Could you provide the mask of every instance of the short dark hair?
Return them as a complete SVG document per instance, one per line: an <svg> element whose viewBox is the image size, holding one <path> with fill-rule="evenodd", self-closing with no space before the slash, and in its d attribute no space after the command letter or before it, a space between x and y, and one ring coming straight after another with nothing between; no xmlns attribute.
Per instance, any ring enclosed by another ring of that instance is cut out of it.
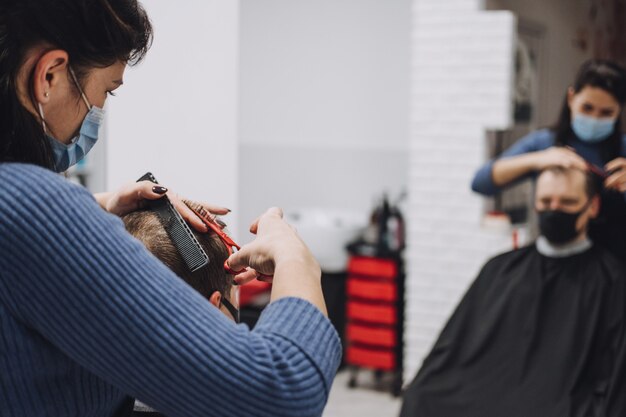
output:
<svg viewBox="0 0 626 417"><path fill-rule="evenodd" d="M604 180L598 175L589 170L585 172L577 169L571 168L567 168L559 166L555 166L546 169L541 172L551 172L557 175L564 175L569 172L578 171L584 174L585 178L585 192L588 198L590 199L601 193L603 188L603 184Z"/></svg>
<svg viewBox="0 0 626 417"><path fill-rule="evenodd" d="M0 162L7 161L30 163L52 169L54 165L51 147L46 140L41 122L24 107L18 96L18 78L28 51L32 48L40 45L52 49L61 49L68 53L70 63L80 82L93 68L105 68L119 62L126 62L130 65L136 64L144 57L152 42L152 27L145 11L136 0L1 0L0 5ZM30 82L27 93L36 105Z"/></svg>
<svg viewBox="0 0 626 417"><path fill-rule="evenodd" d="M124 215L122 219L128 232L143 243L147 248L151 252L175 273L201 294L208 299L211 295L211 290L218 290L224 297L229 298L232 285L232 276L225 272L223 265L228 256L228 252L224 244L212 230L208 233L198 233L194 229L193 233L209 257L210 263L206 266L192 273L189 269L155 213L148 210L140 210Z"/></svg>

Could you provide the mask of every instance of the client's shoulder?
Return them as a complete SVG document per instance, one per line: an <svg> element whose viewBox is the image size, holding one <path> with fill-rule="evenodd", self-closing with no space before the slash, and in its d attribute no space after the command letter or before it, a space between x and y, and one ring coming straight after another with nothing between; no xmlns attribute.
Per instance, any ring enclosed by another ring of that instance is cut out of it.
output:
<svg viewBox="0 0 626 417"><path fill-rule="evenodd" d="M495 269L505 267L507 268L514 267L536 253L536 250L534 244L532 245L526 246L499 254L489 259L484 265L483 270Z"/></svg>
<svg viewBox="0 0 626 417"><path fill-rule="evenodd" d="M601 245L594 244L590 251L590 255L597 261L610 276L618 277L621 279L626 279L626 258L618 258L613 252Z"/></svg>
<svg viewBox="0 0 626 417"><path fill-rule="evenodd" d="M496 263L504 261L508 261L523 258L529 255L536 253L536 248L534 243L520 248L510 250L499 254L491 258L488 262L494 262Z"/></svg>

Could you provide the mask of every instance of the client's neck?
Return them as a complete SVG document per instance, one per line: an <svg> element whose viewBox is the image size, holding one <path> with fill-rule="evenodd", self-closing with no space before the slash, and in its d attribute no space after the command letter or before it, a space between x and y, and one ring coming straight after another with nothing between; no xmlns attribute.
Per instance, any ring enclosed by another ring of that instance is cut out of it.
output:
<svg viewBox="0 0 626 417"><path fill-rule="evenodd" d="M541 236L537 239L536 244L537 249L543 256L554 258L562 258L572 256L587 251L592 247L592 243L589 239L585 232L574 240L561 244L555 244L551 242L543 236Z"/></svg>

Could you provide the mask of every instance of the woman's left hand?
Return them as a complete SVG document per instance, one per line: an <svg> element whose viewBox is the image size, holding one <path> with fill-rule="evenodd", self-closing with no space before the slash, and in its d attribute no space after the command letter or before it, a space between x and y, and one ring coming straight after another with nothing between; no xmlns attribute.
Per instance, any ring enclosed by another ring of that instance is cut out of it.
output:
<svg viewBox="0 0 626 417"><path fill-rule="evenodd" d="M605 169L606 171L611 173L605 181L605 187L609 189L613 189L622 192L626 192L626 158L620 157L613 160L606 164Z"/></svg>
<svg viewBox="0 0 626 417"><path fill-rule="evenodd" d="M173 205L183 218L195 229L201 232L205 232L208 230L206 226L183 201L181 197L161 185L157 185L149 181L143 181L126 184L116 192L101 193L95 195L96 199L102 208L113 214L121 216L141 208L145 205L145 200L155 200L167 195ZM229 213L229 209L204 203L194 202L201 205L209 212L215 215L223 215Z"/></svg>

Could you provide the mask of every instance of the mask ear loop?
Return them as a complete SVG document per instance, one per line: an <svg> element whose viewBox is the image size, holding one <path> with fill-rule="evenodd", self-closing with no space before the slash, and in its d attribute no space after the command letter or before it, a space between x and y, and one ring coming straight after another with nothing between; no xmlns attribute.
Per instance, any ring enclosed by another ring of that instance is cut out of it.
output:
<svg viewBox="0 0 626 417"><path fill-rule="evenodd" d="M68 67L70 75L73 81L78 89L83 100L89 110L91 110L92 106L89 102L82 88L78 82L78 80L72 67ZM38 102L38 111L42 124L43 129L45 134L48 134L47 124L44 115L43 108L40 102Z"/></svg>
<svg viewBox="0 0 626 417"><path fill-rule="evenodd" d="M86 105L88 110L91 110L92 106L89 102L82 88L79 83L74 71L71 66L68 66L69 70L69 72L74 82L80 93L82 98Z"/></svg>
<svg viewBox="0 0 626 417"><path fill-rule="evenodd" d="M45 134L49 134L48 133L47 125L45 119L42 105L38 101L38 108L39 114L44 132Z"/></svg>

